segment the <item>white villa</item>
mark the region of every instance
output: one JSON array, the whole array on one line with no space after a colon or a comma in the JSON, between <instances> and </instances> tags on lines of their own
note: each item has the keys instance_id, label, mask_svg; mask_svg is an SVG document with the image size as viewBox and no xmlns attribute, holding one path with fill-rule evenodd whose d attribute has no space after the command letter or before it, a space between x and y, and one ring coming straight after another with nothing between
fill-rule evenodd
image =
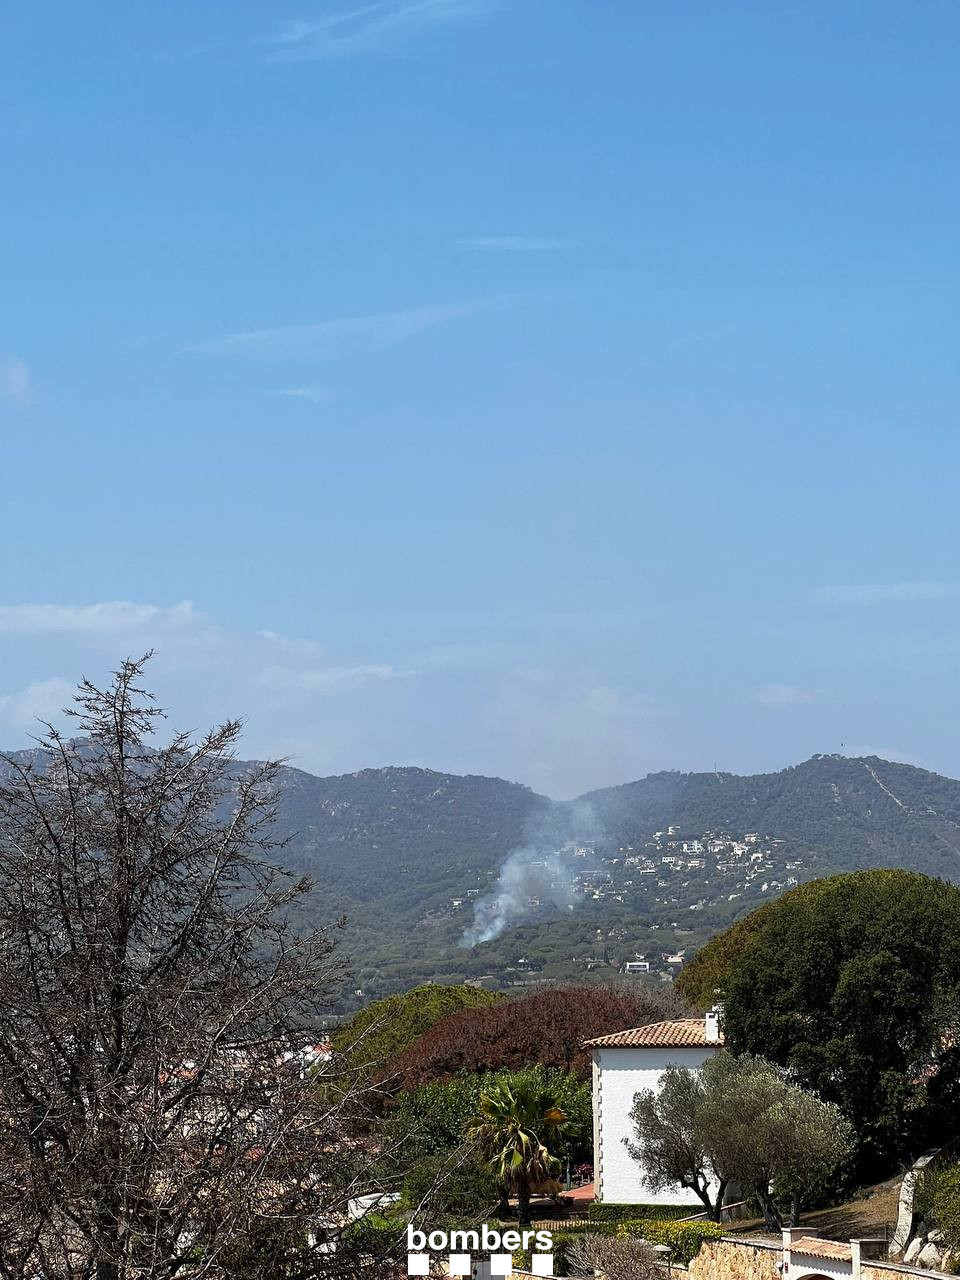
<instances>
[{"instance_id":1,"label":"white villa","mask_svg":"<svg viewBox=\"0 0 960 1280\"><path fill-rule=\"evenodd\" d=\"M655 1192L646 1185L639 1164L630 1156L623 1139L634 1136L629 1117L636 1092L648 1089L657 1091L663 1071L669 1065L696 1068L724 1046L716 1008L702 1018L667 1021L607 1035L586 1043L593 1051L594 1188L597 1201L631 1204L697 1205L695 1193L680 1187Z\"/></svg>"}]
</instances>

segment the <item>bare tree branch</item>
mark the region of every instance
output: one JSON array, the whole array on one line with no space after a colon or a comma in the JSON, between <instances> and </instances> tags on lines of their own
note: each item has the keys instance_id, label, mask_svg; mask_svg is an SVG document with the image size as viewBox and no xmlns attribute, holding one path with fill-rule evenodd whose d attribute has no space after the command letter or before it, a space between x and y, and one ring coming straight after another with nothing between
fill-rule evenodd
<instances>
[{"instance_id":1,"label":"bare tree branch","mask_svg":"<svg viewBox=\"0 0 960 1280\"><path fill-rule=\"evenodd\" d=\"M362 1276L378 1263L351 1246L346 1226L349 1199L384 1188L362 1136L367 1107L361 1083L311 1053L326 995L338 989L340 967L328 934L298 929L297 910L311 886L276 866L277 764L240 771L233 755L241 724L233 720L195 741L180 733L158 748L151 740L163 714L140 683L147 658L125 662L105 690L83 680L73 710L80 736L71 740L48 727L37 761L0 760L0 1279L216 1280L255 1275L292 1279Z\"/></svg>"}]
</instances>

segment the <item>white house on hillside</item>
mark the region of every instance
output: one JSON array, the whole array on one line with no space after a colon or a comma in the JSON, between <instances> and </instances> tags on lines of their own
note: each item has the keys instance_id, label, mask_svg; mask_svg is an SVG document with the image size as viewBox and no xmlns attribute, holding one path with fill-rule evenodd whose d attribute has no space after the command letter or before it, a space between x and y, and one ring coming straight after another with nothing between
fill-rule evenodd
<instances>
[{"instance_id":1,"label":"white house on hillside","mask_svg":"<svg viewBox=\"0 0 960 1280\"><path fill-rule=\"evenodd\" d=\"M694 1193L678 1186L655 1192L646 1185L640 1165L630 1156L623 1139L635 1137L629 1116L637 1091L658 1089L662 1073L668 1065L696 1068L724 1046L719 1026L719 1011L713 1010L703 1018L661 1022L604 1036L586 1043L593 1051L594 1187L597 1201L634 1204L697 1205Z\"/></svg>"}]
</instances>

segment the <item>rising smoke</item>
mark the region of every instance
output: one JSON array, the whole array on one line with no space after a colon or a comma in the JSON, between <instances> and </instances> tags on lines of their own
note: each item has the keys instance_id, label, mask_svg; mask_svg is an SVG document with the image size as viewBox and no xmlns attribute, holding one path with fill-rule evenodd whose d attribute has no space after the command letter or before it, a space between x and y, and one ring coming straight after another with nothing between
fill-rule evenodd
<instances>
[{"instance_id":1,"label":"rising smoke","mask_svg":"<svg viewBox=\"0 0 960 1280\"><path fill-rule=\"evenodd\" d=\"M592 806L579 802L568 805L559 806L528 824L525 843L509 853L491 890L475 902L473 919L460 938L460 946L469 948L496 938L506 929L543 912L544 908L567 909L576 901L576 875L595 868L594 855L576 856L574 846L593 850L603 835Z\"/></svg>"}]
</instances>

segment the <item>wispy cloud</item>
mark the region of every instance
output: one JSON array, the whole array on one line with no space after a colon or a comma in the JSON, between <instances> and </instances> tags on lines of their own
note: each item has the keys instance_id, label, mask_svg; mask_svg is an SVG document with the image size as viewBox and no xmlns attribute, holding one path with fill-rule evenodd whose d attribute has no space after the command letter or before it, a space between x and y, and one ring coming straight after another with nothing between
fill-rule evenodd
<instances>
[{"instance_id":1,"label":"wispy cloud","mask_svg":"<svg viewBox=\"0 0 960 1280\"><path fill-rule=\"evenodd\" d=\"M306 401L313 403L319 403L329 398L329 391L323 387L302 385L285 388L273 389L267 393L273 396L283 398Z\"/></svg>"},{"instance_id":2,"label":"wispy cloud","mask_svg":"<svg viewBox=\"0 0 960 1280\"><path fill-rule=\"evenodd\" d=\"M63 708L71 705L75 687L62 677L53 677L30 684L20 692L0 696L0 724L19 731L38 728L40 722L56 723L61 720Z\"/></svg>"},{"instance_id":3,"label":"wispy cloud","mask_svg":"<svg viewBox=\"0 0 960 1280\"><path fill-rule=\"evenodd\" d=\"M817 695L815 691L798 687L789 684L776 682L755 688L751 694L751 700L771 710L780 710L812 702Z\"/></svg>"},{"instance_id":4,"label":"wispy cloud","mask_svg":"<svg viewBox=\"0 0 960 1280\"><path fill-rule=\"evenodd\" d=\"M110 602L78 605L36 604L0 606L0 633L4 650L4 679L0 686L0 749L15 749L39 732L38 720L64 726L63 708L72 707L76 679L85 674L100 685L124 656L156 651L146 682L177 720L183 711L195 727L242 713L246 722L245 754L259 758L293 755L306 767L319 771L370 764L371 757L388 761L396 752L369 744L383 732L382 702L413 673L381 653L330 653L321 640L227 625L189 605L166 607L153 604Z\"/></svg>"},{"instance_id":5,"label":"wispy cloud","mask_svg":"<svg viewBox=\"0 0 960 1280\"><path fill-rule=\"evenodd\" d=\"M243 355L275 360L296 359L335 360L353 355L385 350L453 320L475 314L505 300L501 297L470 300L446 304L408 308L393 312L335 319L313 324L285 326L238 332L194 346L192 350L205 353Z\"/></svg>"},{"instance_id":6,"label":"wispy cloud","mask_svg":"<svg viewBox=\"0 0 960 1280\"><path fill-rule=\"evenodd\" d=\"M458 239L457 243L460 247L475 250L497 252L532 253L560 251L582 247L578 241L560 238L510 235L506 236L489 236Z\"/></svg>"},{"instance_id":7,"label":"wispy cloud","mask_svg":"<svg viewBox=\"0 0 960 1280\"><path fill-rule=\"evenodd\" d=\"M405 678L413 674L408 671L402 671L390 664L363 664L352 666L311 667L298 669L290 667L269 667L263 673L262 682L267 688L278 691L303 692L330 694L353 691L368 684Z\"/></svg>"},{"instance_id":8,"label":"wispy cloud","mask_svg":"<svg viewBox=\"0 0 960 1280\"><path fill-rule=\"evenodd\" d=\"M944 599L960 595L960 583L940 581L910 581L897 583L830 586L819 588L812 593L815 600L826 603L869 604L891 602L917 602Z\"/></svg>"},{"instance_id":9,"label":"wispy cloud","mask_svg":"<svg viewBox=\"0 0 960 1280\"><path fill-rule=\"evenodd\" d=\"M324 651L322 646L315 640L296 637L289 637L270 629L262 629L256 633L259 638L265 641L273 648L282 654L298 658L314 657Z\"/></svg>"},{"instance_id":10,"label":"wispy cloud","mask_svg":"<svg viewBox=\"0 0 960 1280\"><path fill-rule=\"evenodd\" d=\"M33 391L31 374L26 364L21 360L11 356L0 358L0 398L17 407L24 408L30 405L33 399Z\"/></svg>"},{"instance_id":11,"label":"wispy cloud","mask_svg":"<svg viewBox=\"0 0 960 1280\"><path fill-rule=\"evenodd\" d=\"M119 601L82 605L36 604L0 605L0 633L103 633L116 634L141 630L176 629L195 625L200 617L190 602L183 602L169 607Z\"/></svg>"},{"instance_id":12,"label":"wispy cloud","mask_svg":"<svg viewBox=\"0 0 960 1280\"><path fill-rule=\"evenodd\" d=\"M497 0L375 0L369 3L341 9L313 20L286 20L272 33L257 42L268 48L272 61L308 61L387 52L423 31L432 27L485 17L498 7Z\"/></svg>"}]
</instances>

